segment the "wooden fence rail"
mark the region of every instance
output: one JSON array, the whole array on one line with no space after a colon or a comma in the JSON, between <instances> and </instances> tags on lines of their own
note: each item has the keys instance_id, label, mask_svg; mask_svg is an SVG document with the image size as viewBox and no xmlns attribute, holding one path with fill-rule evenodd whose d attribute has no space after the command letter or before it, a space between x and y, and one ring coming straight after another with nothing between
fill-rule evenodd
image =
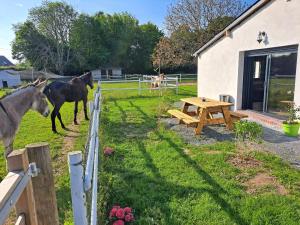
<instances>
[{"instance_id":1,"label":"wooden fence rail","mask_svg":"<svg viewBox=\"0 0 300 225\"><path fill-rule=\"evenodd\" d=\"M54 185L49 146L47 143L39 143L26 146L26 149L17 150L13 151L7 158L7 163L9 172L2 182L0 184L0 224L4 224L8 217L11 210L15 206L17 218L15 225L59 225L57 206Z\"/></svg>"}]
</instances>

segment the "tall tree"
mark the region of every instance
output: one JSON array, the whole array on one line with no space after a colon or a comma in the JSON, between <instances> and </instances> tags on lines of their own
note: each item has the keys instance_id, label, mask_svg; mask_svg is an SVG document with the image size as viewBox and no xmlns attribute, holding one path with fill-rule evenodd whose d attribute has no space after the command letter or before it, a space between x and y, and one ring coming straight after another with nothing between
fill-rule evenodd
<instances>
[{"instance_id":1,"label":"tall tree","mask_svg":"<svg viewBox=\"0 0 300 225\"><path fill-rule=\"evenodd\" d=\"M73 23L75 21L77 14L71 6L64 2L53 2L43 1L42 5L34 8L29 11L29 17L27 21L34 25L34 29L36 29L38 33L50 42L52 47L48 49L48 55L47 60L53 65L55 69L58 73L63 74L65 67L69 63L71 55L70 38L70 34ZM14 54L21 54L16 44L14 48ZM40 52L36 52L37 57ZM16 32L20 31L17 27Z\"/></svg>"},{"instance_id":2,"label":"tall tree","mask_svg":"<svg viewBox=\"0 0 300 225\"><path fill-rule=\"evenodd\" d=\"M106 64L110 55L110 51L109 50L106 42L108 38L107 24L101 20L99 20L99 15L104 14L100 12L94 16L90 16L82 13L74 23L71 34L71 46L74 51L74 55L75 57L71 66L72 68L80 71L85 70L91 70L99 67Z\"/></svg>"},{"instance_id":3,"label":"tall tree","mask_svg":"<svg viewBox=\"0 0 300 225\"><path fill-rule=\"evenodd\" d=\"M44 36L40 34L32 22L27 21L26 23L20 24L15 25L14 28L16 35L12 45L12 52L14 59L22 61L26 60L30 62L31 65L38 69L51 68L50 55L51 50L53 47L52 42Z\"/></svg>"},{"instance_id":4,"label":"tall tree","mask_svg":"<svg viewBox=\"0 0 300 225\"><path fill-rule=\"evenodd\" d=\"M178 0L176 3L169 6L168 11L165 22L168 31L172 32L178 29L182 25L186 25L190 27L194 31L200 31L207 28L210 23L217 18L221 17L235 17L241 13L245 9L246 5L244 1L240 0Z\"/></svg>"},{"instance_id":5,"label":"tall tree","mask_svg":"<svg viewBox=\"0 0 300 225\"><path fill-rule=\"evenodd\" d=\"M162 67L181 67L195 68L196 63L195 59L191 56L195 51L206 43L206 42L223 29L239 15L244 10L245 6L242 0L178 0L177 2L169 7L165 22L168 33L168 37L162 39L156 47L153 56L153 65L158 66L159 62Z\"/></svg>"},{"instance_id":6,"label":"tall tree","mask_svg":"<svg viewBox=\"0 0 300 225\"><path fill-rule=\"evenodd\" d=\"M155 46L163 35L162 31L159 30L157 26L149 22L146 24L140 25L139 28L138 32L136 34L135 40L135 44L131 46L130 55L130 62L128 70L128 72L141 73L149 73L153 72L151 57L154 51Z\"/></svg>"}]
</instances>

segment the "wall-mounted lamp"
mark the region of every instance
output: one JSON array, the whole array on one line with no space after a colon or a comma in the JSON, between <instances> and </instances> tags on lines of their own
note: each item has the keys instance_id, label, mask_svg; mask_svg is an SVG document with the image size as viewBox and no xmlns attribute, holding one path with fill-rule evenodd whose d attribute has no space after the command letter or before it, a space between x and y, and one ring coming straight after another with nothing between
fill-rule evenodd
<instances>
[{"instance_id":1,"label":"wall-mounted lamp","mask_svg":"<svg viewBox=\"0 0 300 225\"><path fill-rule=\"evenodd\" d=\"M258 43L262 43L261 42L266 40L267 37L266 32L263 31L263 32L260 31L257 38Z\"/></svg>"}]
</instances>

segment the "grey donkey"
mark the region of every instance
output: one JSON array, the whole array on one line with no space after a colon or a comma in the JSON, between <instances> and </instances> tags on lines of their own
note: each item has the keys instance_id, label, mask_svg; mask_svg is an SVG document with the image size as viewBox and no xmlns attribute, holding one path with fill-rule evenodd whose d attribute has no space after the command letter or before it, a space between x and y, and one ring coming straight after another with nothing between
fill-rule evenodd
<instances>
[{"instance_id":1,"label":"grey donkey","mask_svg":"<svg viewBox=\"0 0 300 225\"><path fill-rule=\"evenodd\" d=\"M5 149L5 156L6 158L13 149L13 143L21 121L23 116L31 109L35 110L45 117L47 117L50 112L46 98L46 96L42 93L48 81L41 82L38 80L26 86L20 88L5 96L0 99L0 142L2 139Z\"/></svg>"}]
</instances>

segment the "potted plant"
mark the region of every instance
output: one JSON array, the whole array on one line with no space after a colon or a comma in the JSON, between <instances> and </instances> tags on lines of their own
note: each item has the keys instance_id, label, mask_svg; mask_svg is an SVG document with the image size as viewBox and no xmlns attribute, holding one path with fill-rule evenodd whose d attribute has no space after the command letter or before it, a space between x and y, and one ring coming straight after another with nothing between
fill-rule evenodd
<instances>
[{"instance_id":1,"label":"potted plant","mask_svg":"<svg viewBox=\"0 0 300 225\"><path fill-rule=\"evenodd\" d=\"M300 124L298 120L299 119L298 112L300 112L300 107L295 105L294 103L290 103L288 106L288 113L289 115L287 120L283 122L283 132L288 136L294 137L298 136L298 135Z\"/></svg>"}]
</instances>

